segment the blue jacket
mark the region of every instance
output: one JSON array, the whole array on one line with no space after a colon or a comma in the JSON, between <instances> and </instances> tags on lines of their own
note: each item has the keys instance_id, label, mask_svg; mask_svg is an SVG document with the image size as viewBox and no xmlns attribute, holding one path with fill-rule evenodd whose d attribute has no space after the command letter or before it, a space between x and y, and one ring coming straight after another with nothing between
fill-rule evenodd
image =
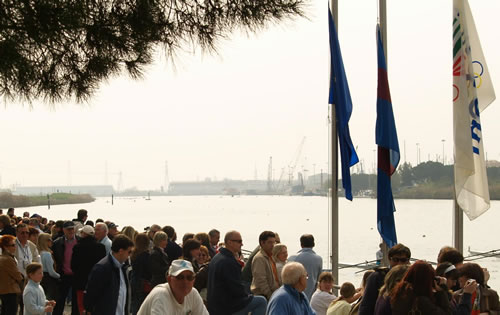
<instances>
[{"instance_id":1,"label":"blue jacket","mask_svg":"<svg viewBox=\"0 0 500 315\"><path fill-rule=\"evenodd\" d=\"M96 264L93 268L89 276L84 297L84 306L86 311L91 312L92 315L108 315L116 313L117 303L119 294L120 282L120 276L119 272L123 272L126 284L127 290L128 291L128 281L125 270L126 266L125 265L120 269L114 264L110 253ZM128 292L125 308L126 311L128 308Z\"/></svg>"},{"instance_id":2,"label":"blue jacket","mask_svg":"<svg viewBox=\"0 0 500 315\"><path fill-rule=\"evenodd\" d=\"M249 304L254 297L246 291L241 278L241 266L234 257L233 253L225 248L221 248L218 254L216 254L209 264L208 269L207 298L208 304L207 308L210 314L222 315L231 314L241 310Z\"/></svg>"},{"instance_id":3,"label":"blue jacket","mask_svg":"<svg viewBox=\"0 0 500 315\"><path fill-rule=\"evenodd\" d=\"M277 290L273 293L268 304L266 314L269 315L314 315L316 314L310 306L309 301L304 293L298 291L290 285L283 285Z\"/></svg>"}]
</instances>

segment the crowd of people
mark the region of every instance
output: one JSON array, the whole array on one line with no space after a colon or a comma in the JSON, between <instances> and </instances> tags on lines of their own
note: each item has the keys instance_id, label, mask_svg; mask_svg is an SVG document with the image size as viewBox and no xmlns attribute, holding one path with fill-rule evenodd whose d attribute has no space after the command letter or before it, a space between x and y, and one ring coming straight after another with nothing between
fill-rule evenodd
<instances>
[{"instance_id":1,"label":"crowd of people","mask_svg":"<svg viewBox=\"0 0 500 315\"><path fill-rule=\"evenodd\" d=\"M62 315L65 309L71 309L71 314L116 314L123 315L127 314L256 315L319 315L462 314L500 314L499 294L488 286L489 272L475 263L465 262L461 253L453 247L443 247L438 255L438 264L435 269L429 262L419 260L410 265L411 250L402 244L394 245L388 252L389 266L366 270L359 288L349 281L338 286L331 272L323 271L323 259L314 252L315 242L313 234L305 234L300 237L301 250L289 257L286 245L281 243L278 233L270 231L260 233L257 246L247 258L242 255L243 238L238 231L227 231L221 241L221 233L214 228L208 232L186 233L179 244L174 227L154 224L141 233L129 225L119 230L115 223L98 219L94 222L89 220L87 210L79 209L74 220L51 221L39 215L25 212L19 217L15 215L15 209L9 208L6 214L0 213L0 285L1 315L30 314L48 314ZM340 288L338 297L334 292Z\"/></svg>"}]
</instances>

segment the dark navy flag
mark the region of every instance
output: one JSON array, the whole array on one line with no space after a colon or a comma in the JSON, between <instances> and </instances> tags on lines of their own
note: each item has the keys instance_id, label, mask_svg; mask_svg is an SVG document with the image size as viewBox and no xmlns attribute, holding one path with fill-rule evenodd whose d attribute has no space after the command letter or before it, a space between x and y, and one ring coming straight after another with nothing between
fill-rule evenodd
<instances>
[{"instance_id":1,"label":"dark navy flag","mask_svg":"<svg viewBox=\"0 0 500 315\"><path fill-rule=\"evenodd\" d=\"M352 102L345 72L339 43L335 26L331 12L329 10L329 31L330 45L331 67L330 81L329 104L335 104L337 123L337 129L339 140L341 160L342 178L342 182L346 198L352 201L352 193L350 173L350 167L356 164L359 160L354 148L350 135L348 123L352 112Z\"/></svg>"},{"instance_id":2,"label":"dark navy flag","mask_svg":"<svg viewBox=\"0 0 500 315\"><path fill-rule=\"evenodd\" d=\"M391 176L395 171L399 163L400 157L399 147L389 88L387 70L385 55L380 32L380 26L377 25L378 65L377 115L376 128L376 143L378 146L378 162L377 185L377 224L380 235L387 244L389 248L397 244L397 240L394 216L395 208L391 184Z\"/></svg>"}]
</instances>

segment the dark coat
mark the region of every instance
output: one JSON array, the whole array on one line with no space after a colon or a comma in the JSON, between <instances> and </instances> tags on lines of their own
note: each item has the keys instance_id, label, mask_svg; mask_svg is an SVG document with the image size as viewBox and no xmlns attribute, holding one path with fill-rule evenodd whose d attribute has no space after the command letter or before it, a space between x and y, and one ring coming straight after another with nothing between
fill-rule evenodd
<instances>
[{"instance_id":1,"label":"dark coat","mask_svg":"<svg viewBox=\"0 0 500 315\"><path fill-rule=\"evenodd\" d=\"M490 311L500 311L500 304L499 297L496 291L484 286L479 286L480 297L479 301L480 305L480 313L484 312L486 313ZM460 290L455 292L453 296L456 304L460 305L465 295L462 288ZM471 296L469 294L469 300L471 300ZM472 300L471 303L472 305Z\"/></svg>"},{"instance_id":2,"label":"dark coat","mask_svg":"<svg viewBox=\"0 0 500 315\"><path fill-rule=\"evenodd\" d=\"M246 307L254 297L246 291L241 279L241 266L234 257L233 253L225 248L221 248L218 254L216 254L209 264L207 290L208 310L210 314L224 315L228 314L232 314Z\"/></svg>"},{"instance_id":3,"label":"dark coat","mask_svg":"<svg viewBox=\"0 0 500 315\"><path fill-rule=\"evenodd\" d=\"M178 244L173 241L169 239L167 245L165 249L165 251L167 255L171 261L175 260L179 258L183 255L182 249Z\"/></svg>"},{"instance_id":4,"label":"dark coat","mask_svg":"<svg viewBox=\"0 0 500 315\"><path fill-rule=\"evenodd\" d=\"M125 310L128 310L128 280L126 274L126 264L121 269L117 268L112 259L110 253L98 262L93 268L89 276L84 297L84 304L85 310L93 315L108 315L116 313L117 303L119 294L120 282L120 272L124 274L127 289Z\"/></svg>"},{"instance_id":5,"label":"dark coat","mask_svg":"<svg viewBox=\"0 0 500 315\"><path fill-rule=\"evenodd\" d=\"M53 242L52 249L55 262L56 266L56 272L60 274L60 275L64 275L62 268L63 266L64 257L65 243L65 239L64 235L60 237L59 237ZM78 242L80 238L76 236L75 237L77 241Z\"/></svg>"},{"instance_id":6,"label":"dark coat","mask_svg":"<svg viewBox=\"0 0 500 315\"><path fill-rule=\"evenodd\" d=\"M158 247L154 247L151 254L151 273L152 271L151 283L153 287L159 284L166 283L166 273L170 265L170 261L168 256L162 249Z\"/></svg>"},{"instance_id":7,"label":"dark coat","mask_svg":"<svg viewBox=\"0 0 500 315\"><path fill-rule=\"evenodd\" d=\"M201 292L202 289L207 288L208 278L208 269L209 264L202 264L196 274L194 285L194 287L199 291L197 292Z\"/></svg>"},{"instance_id":8,"label":"dark coat","mask_svg":"<svg viewBox=\"0 0 500 315\"><path fill-rule=\"evenodd\" d=\"M393 304L391 302L392 315L408 315L412 310L416 310L415 314L436 315L444 315L446 314L451 315L452 312L447 293L445 290L434 292L434 301L426 296L422 296L416 297L411 289L408 289L407 291L397 298Z\"/></svg>"},{"instance_id":9,"label":"dark coat","mask_svg":"<svg viewBox=\"0 0 500 315\"><path fill-rule=\"evenodd\" d=\"M144 288L144 280L150 282L152 277L151 266L151 260L150 253L147 251L141 253L136 257L134 259L131 263L132 268L131 275L131 284L132 290L136 290L133 292L142 292Z\"/></svg>"},{"instance_id":10,"label":"dark coat","mask_svg":"<svg viewBox=\"0 0 500 315\"><path fill-rule=\"evenodd\" d=\"M253 250L253 251L248 258L248 259L242 270L242 277L243 281L250 283L251 283L253 278L252 271L252 265L253 259L255 256L260 250L260 245Z\"/></svg>"},{"instance_id":11,"label":"dark coat","mask_svg":"<svg viewBox=\"0 0 500 315\"><path fill-rule=\"evenodd\" d=\"M74 274L73 284L73 288L77 290L84 290L86 286L89 274L96 263L106 256L106 250L104 245L97 242L95 238L91 236L79 239L78 243L74 246L71 261L71 268Z\"/></svg>"},{"instance_id":12,"label":"dark coat","mask_svg":"<svg viewBox=\"0 0 500 315\"><path fill-rule=\"evenodd\" d=\"M16 232L15 228L10 225L6 226L5 225L3 229L0 233L0 235L9 235L16 236Z\"/></svg>"},{"instance_id":13,"label":"dark coat","mask_svg":"<svg viewBox=\"0 0 500 315\"><path fill-rule=\"evenodd\" d=\"M383 286L385 276L389 269L383 267L378 269L368 277L359 309L359 315L370 315L374 314L375 310L375 306L378 298L379 290Z\"/></svg>"}]
</instances>

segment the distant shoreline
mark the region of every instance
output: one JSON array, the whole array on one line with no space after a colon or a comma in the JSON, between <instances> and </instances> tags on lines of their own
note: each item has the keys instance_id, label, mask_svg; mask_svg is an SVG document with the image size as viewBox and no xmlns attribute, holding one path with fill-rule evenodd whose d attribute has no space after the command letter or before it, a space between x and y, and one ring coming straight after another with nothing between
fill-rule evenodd
<instances>
[{"instance_id":1,"label":"distant shoreline","mask_svg":"<svg viewBox=\"0 0 500 315\"><path fill-rule=\"evenodd\" d=\"M50 205L76 204L85 203L89 203L95 201L95 198L88 194L55 193L48 195L30 196L18 195L14 195L8 192L2 192L0 195L0 208L6 209L11 207L15 208L19 208L39 206L48 205L50 201Z\"/></svg>"}]
</instances>

